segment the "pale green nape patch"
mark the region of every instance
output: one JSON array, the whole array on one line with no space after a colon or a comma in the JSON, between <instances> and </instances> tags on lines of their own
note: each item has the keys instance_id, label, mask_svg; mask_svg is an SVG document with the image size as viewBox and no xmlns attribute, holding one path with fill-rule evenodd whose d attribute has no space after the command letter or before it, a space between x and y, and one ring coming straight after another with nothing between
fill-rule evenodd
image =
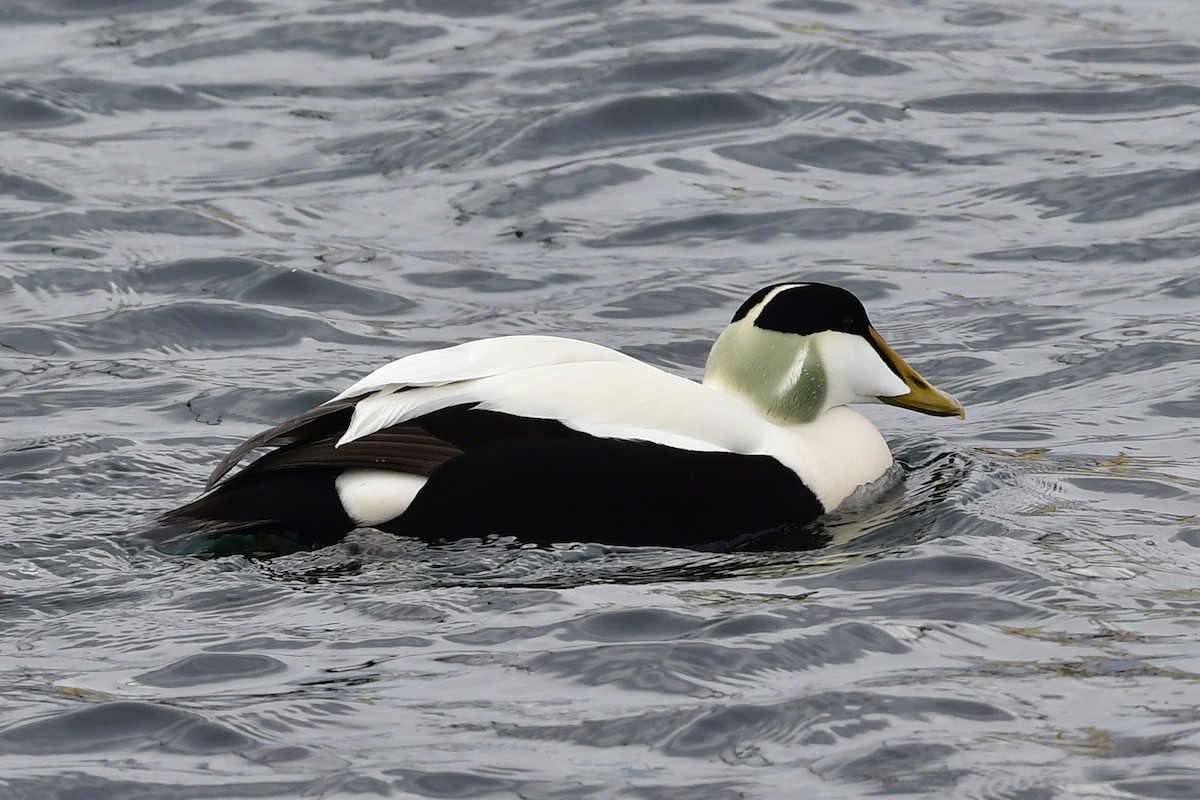
<instances>
[{"instance_id":1,"label":"pale green nape patch","mask_svg":"<svg viewBox=\"0 0 1200 800\"><path fill-rule=\"evenodd\" d=\"M811 422L824 410L828 387L825 367L814 338L758 328L746 319L729 326L715 342L707 361L704 383L716 383L754 403L767 416L781 423L792 424Z\"/></svg>"}]
</instances>

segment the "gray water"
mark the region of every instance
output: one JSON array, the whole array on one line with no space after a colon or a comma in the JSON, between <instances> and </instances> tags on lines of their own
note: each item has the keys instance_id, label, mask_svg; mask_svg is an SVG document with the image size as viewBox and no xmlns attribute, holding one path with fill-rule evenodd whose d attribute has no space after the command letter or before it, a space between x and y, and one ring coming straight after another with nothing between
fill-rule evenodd
<instances>
[{"instance_id":1,"label":"gray water","mask_svg":"<svg viewBox=\"0 0 1200 800\"><path fill-rule=\"evenodd\" d=\"M1020 800L1200 797L1200 389L1200 4L1187 0L1136 3L831 0L720 3L163 0L9 0L0 5L0 554L0 796L7 798L858 798L875 795ZM860 294L880 331L913 365L968 406L966 423L870 407L904 469L903 486L868 510L823 521L826 549L717 553L482 540L436 546L365 531L334 547L267 560L170 557L135 535L157 513L197 494L211 466L238 440L312 405L387 359L472 338L533 331L582 336L695 378L713 338L753 289L788 278L837 282Z\"/></svg>"}]
</instances>

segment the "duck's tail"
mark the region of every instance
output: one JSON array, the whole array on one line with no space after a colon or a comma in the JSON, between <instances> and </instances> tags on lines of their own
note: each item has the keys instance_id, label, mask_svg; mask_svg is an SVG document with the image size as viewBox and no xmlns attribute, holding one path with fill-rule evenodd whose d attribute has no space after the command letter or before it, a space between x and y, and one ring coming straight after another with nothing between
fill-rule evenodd
<instances>
[{"instance_id":1,"label":"duck's tail","mask_svg":"<svg viewBox=\"0 0 1200 800\"><path fill-rule=\"evenodd\" d=\"M265 471L251 471L226 480L202 496L161 516L156 526L143 534L161 549L174 553L221 555L234 553L266 555L324 546L337 542L356 526L344 510L335 485L339 468L307 466Z\"/></svg>"}]
</instances>

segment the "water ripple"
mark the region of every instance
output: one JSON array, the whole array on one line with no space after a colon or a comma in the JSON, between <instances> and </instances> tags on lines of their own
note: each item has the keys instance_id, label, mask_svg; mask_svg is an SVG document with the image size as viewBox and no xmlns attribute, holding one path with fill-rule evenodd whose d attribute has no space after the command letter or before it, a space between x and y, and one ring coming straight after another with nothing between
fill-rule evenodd
<instances>
[{"instance_id":1,"label":"water ripple","mask_svg":"<svg viewBox=\"0 0 1200 800\"><path fill-rule=\"evenodd\" d=\"M845 800L873 794L976 798L1191 797L1198 781L1195 634L1200 557L1197 390L1195 110L1200 102L1197 4L1181 0L1142 5L781 0L711 3L392 1L242 2L14 0L0 29L0 349L0 493L6 499L0 563L0 670L7 710L0 732L0 793L9 798L470 796L704 798L808 796ZM138 536L162 510L197 494L211 465L239 439L312 406L387 359L476 337L538 332L585 337L695 379L714 338L746 295L779 280L822 280L852 287L898 352L968 406L964 424L867 406L900 464L884 486L810 527L715 552L480 539L434 544L364 530L321 550L203 559L165 555Z\"/></svg>"},{"instance_id":2,"label":"water ripple","mask_svg":"<svg viewBox=\"0 0 1200 800\"><path fill-rule=\"evenodd\" d=\"M1047 218L1068 214L1076 222L1092 223L1118 220L1193 203L1200 199L1200 170L1180 169L1155 170L1100 176L1079 176L1050 180L1036 180L986 192L988 196L1014 198L1031 202L1045 209L1043 216Z\"/></svg>"},{"instance_id":3,"label":"water ripple","mask_svg":"<svg viewBox=\"0 0 1200 800\"><path fill-rule=\"evenodd\" d=\"M1011 92L979 92L961 93L910 100L909 107L944 113L1021 113L1042 112L1071 115L1114 114L1131 114L1200 105L1200 86L1174 84L1123 90L1102 89Z\"/></svg>"}]
</instances>

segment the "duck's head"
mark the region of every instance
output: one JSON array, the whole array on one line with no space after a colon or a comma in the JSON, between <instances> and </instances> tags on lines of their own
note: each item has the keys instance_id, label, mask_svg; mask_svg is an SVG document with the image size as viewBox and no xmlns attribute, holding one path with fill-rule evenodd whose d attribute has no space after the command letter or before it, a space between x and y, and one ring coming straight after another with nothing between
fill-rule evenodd
<instances>
[{"instance_id":1,"label":"duck's head","mask_svg":"<svg viewBox=\"0 0 1200 800\"><path fill-rule=\"evenodd\" d=\"M885 403L937 416L965 416L962 406L951 396L933 387L892 350L870 323L862 303L851 293L838 287L817 283L786 283L767 287L755 293L738 309L729 326L715 342L706 365L704 383L749 402L767 416L783 424L810 422L832 407L854 403Z\"/></svg>"}]
</instances>

